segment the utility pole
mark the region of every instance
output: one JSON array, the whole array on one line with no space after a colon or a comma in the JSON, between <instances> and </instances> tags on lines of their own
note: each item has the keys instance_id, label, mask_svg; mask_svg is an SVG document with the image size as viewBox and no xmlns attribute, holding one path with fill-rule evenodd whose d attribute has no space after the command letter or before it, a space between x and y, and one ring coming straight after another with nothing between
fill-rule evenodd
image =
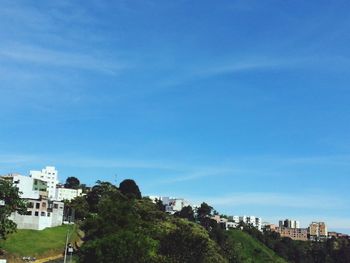
<instances>
[{"instance_id":1,"label":"utility pole","mask_svg":"<svg viewBox=\"0 0 350 263\"><path fill-rule=\"evenodd\" d=\"M65 248L64 259L64 263L66 263L67 253L68 240L69 234L69 230L67 230L67 234Z\"/></svg>"}]
</instances>

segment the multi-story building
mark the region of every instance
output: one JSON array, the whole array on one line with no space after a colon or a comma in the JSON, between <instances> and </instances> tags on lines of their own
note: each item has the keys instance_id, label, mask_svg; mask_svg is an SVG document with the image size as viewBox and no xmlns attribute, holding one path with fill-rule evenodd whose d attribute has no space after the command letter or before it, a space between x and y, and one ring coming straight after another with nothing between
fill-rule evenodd
<instances>
[{"instance_id":1,"label":"multi-story building","mask_svg":"<svg viewBox=\"0 0 350 263\"><path fill-rule=\"evenodd\" d=\"M313 222L309 225L308 232L309 238L310 240L314 240L316 241L325 239L328 237L328 233L326 225L324 222Z\"/></svg>"},{"instance_id":2,"label":"multi-story building","mask_svg":"<svg viewBox=\"0 0 350 263\"><path fill-rule=\"evenodd\" d=\"M165 212L172 214L173 214L182 210L182 208L190 205L191 204L184 199L182 198L165 197L159 196L149 196L150 199L154 202L157 200L161 200L163 204L165 207Z\"/></svg>"},{"instance_id":3,"label":"multi-story building","mask_svg":"<svg viewBox=\"0 0 350 263\"><path fill-rule=\"evenodd\" d=\"M304 241L308 240L308 229L306 228L299 228L281 227L275 227L273 231L271 228L271 232L272 231L278 232L281 236L282 237L288 237L294 240L299 240Z\"/></svg>"},{"instance_id":4,"label":"multi-story building","mask_svg":"<svg viewBox=\"0 0 350 263\"><path fill-rule=\"evenodd\" d=\"M56 189L55 201L56 200L61 201L66 200L70 201L77 197L82 195L82 189L76 189L64 188L64 186L58 186Z\"/></svg>"},{"instance_id":5,"label":"multi-story building","mask_svg":"<svg viewBox=\"0 0 350 263\"><path fill-rule=\"evenodd\" d=\"M251 216L247 216L243 215L245 216L230 216L228 217L228 221L231 222L238 224L237 225L242 222L248 225L252 225L252 226L257 228L260 232L262 228L262 219L259 217Z\"/></svg>"},{"instance_id":6,"label":"multi-story building","mask_svg":"<svg viewBox=\"0 0 350 263\"><path fill-rule=\"evenodd\" d=\"M26 176L24 176L17 174L11 174L1 177L1 179L11 181L19 190L21 192L20 197L27 202L28 206L26 214L21 215L16 212L11 214L9 218L16 223L19 229L28 229L41 230L45 228L61 225L63 220L63 215L64 203L48 199L47 185L45 181Z\"/></svg>"},{"instance_id":7,"label":"multi-story building","mask_svg":"<svg viewBox=\"0 0 350 263\"><path fill-rule=\"evenodd\" d=\"M35 170L30 171L30 177L34 179L38 179L46 182L47 184L48 198L51 199L55 199L56 195L56 185L59 183L58 178L58 171L52 166L47 166L47 167L43 169L40 171L33 171Z\"/></svg>"},{"instance_id":8,"label":"multi-story building","mask_svg":"<svg viewBox=\"0 0 350 263\"><path fill-rule=\"evenodd\" d=\"M336 232L328 232L328 238L333 238L331 237L338 238L344 238L348 239L350 236L347 234L340 233Z\"/></svg>"},{"instance_id":9,"label":"multi-story building","mask_svg":"<svg viewBox=\"0 0 350 263\"><path fill-rule=\"evenodd\" d=\"M44 192L47 191L47 185L45 181L38 179L36 179L18 174L7 174L9 175L1 176L1 178L12 182L12 184L16 186L19 190L20 194L20 197L26 199L38 199L40 195L40 192Z\"/></svg>"},{"instance_id":10,"label":"multi-story building","mask_svg":"<svg viewBox=\"0 0 350 263\"><path fill-rule=\"evenodd\" d=\"M279 227L292 228L300 228L300 222L296 220L286 219L284 220L280 220L279 223Z\"/></svg>"},{"instance_id":11,"label":"multi-story building","mask_svg":"<svg viewBox=\"0 0 350 263\"><path fill-rule=\"evenodd\" d=\"M51 227L62 225L63 221L64 203L57 201L52 201L47 199L46 192L40 192L43 194L37 199L26 199L28 206L26 215L21 215L16 212L11 214L10 219L16 223L18 229L26 229L41 230L46 228Z\"/></svg>"},{"instance_id":12,"label":"multi-story building","mask_svg":"<svg viewBox=\"0 0 350 263\"><path fill-rule=\"evenodd\" d=\"M255 227L260 231L261 231L261 222L262 222L261 218L253 216L240 216L239 219L239 221L249 225L251 225Z\"/></svg>"}]
</instances>

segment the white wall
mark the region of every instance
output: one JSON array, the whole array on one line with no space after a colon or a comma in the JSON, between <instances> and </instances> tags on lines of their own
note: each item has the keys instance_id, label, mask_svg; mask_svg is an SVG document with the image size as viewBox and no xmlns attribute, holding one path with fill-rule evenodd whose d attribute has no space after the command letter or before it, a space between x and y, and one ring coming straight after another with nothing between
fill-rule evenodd
<instances>
[{"instance_id":1,"label":"white wall","mask_svg":"<svg viewBox=\"0 0 350 263\"><path fill-rule=\"evenodd\" d=\"M20 192L22 192L21 197L22 198L34 199L38 199L39 197L39 191L34 191L33 189L34 179L30 177L26 176L18 175L12 175L14 184L16 181L16 184L15 184L19 189Z\"/></svg>"},{"instance_id":2,"label":"white wall","mask_svg":"<svg viewBox=\"0 0 350 263\"><path fill-rule=\"evenodd\" d=\"M17 213L13 213L10 217L10 219L16 223L18 229L25 229L42 230L48 227L52 227L52 219L51 217L43 216L35 216L33 215L29 216L25 215L21 215Z\"/></svg>"},{"instance_id":3,"label":"white wall","mask_svg":"<svg viewBox=\"0 0 350 263\"><path fill-rule=\"evenodd\" d=\"M43 180L43 181L47 182L47 187L48 195L49 199L55 199L56 195L56 185L59 183L58 178L58 171L52 166L47 166L47 167L43 169L40 171L30 171L30 177L37 179Z\"/></svg>"},{"instance_id":4,"label":"white wall","mask_svg":"<svg viewBox=\"0 0 350 263\"><path fill-rule=\"evenodd\" d=\"M61 188L57 188L56 191L55 199L59 201L68 200L70 201L78 196L82 195L82 189L75 189Z\"/></svg>"}]
</instances>

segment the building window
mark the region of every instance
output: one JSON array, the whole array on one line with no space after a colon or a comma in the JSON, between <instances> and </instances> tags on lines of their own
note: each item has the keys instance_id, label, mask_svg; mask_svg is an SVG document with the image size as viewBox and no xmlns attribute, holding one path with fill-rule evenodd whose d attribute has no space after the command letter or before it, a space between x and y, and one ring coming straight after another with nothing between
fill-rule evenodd
<instances>
[{"instance_id":1,"label":"building window","mask_svg":"<svg viewBox=\"0 0 350 263\"><path fill-rule=\"evenodd\" d=\"M54 204L54 209L58 209L58 204Z\"/></svg>"},{"instance_id":2,"label":"building window","mask_svg":"<svg viewBox=\"0 0 350 263\"><path fill-rule=\"evenodd\" d=\"M46 208L46 203L42 203L42 208Z\"/></svg>"},{"instance_id":3,"label":"building window","mask_svg":"<svg viewBox=\"0 0 350 263\"><path fill-rule=\"evenodd\" d=\"M41 216L45 216L45 212L41 212Z\"/></svg>"},{"instance_id":4,"label":"building window","mask_svg":"<svg viewBox=\"0 0 350 263\"><path fill-rule=\"evenodd\" d=\"M33 208L34 205L33 202L29 202L28 204L28 208Z\"/></svg>"},{"instance_id":5,"label":"building window","mask_svg":"<svg viewBox=\"0 0 350 263\"><path fill-rule=\"evenodd\" d=\"M39 214L39 212L37 210L35 213L35 216L38 216Z\"/></svg>"},{"instance_id":6,"label":"building window","mask_svg":"<svg viewBox=\"0 0 350 263\"><path fill-rule=\"evenodd\" d=\"M50 212L48 212L47 215L47 217L50 217Z\"/></svg>"},{"instance_id":7,"label":"building window","mask_svg":"<svg viewBox=\"0 0 350 263\"><path fill-rule=\"evenodd\" d=\"M32 215L32 211L28 211L27 210L26 215L31 216Z\"/></svg>"},{"instance_id":8,"label":"building window","mask_svg":"<svg viewBox=\"0 0 350 263\"><path fill-rule=\"evenodd\" d=\"M36 203L36 209L40 209L40 203Z\"/></svg>"}]
</instances>

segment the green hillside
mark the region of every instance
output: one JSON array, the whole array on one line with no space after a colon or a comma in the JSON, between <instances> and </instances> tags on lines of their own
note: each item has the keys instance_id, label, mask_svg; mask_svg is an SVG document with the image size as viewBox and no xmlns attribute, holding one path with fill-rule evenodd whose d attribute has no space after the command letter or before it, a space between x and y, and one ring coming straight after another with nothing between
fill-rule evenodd
<instances>
[{"instance_id":1,"label":"green hillside","mask_svg":"<svg viewBox=\"0 0 350 263\"><path fill-rule=\"evenodd\" d=\"M232 252L233 254L232 258L235 260L232 262L241 262L248 263L250 262L259 263L276 262L285 263L286 261L277 255L270 249L250 235L242 231L238 230L231 230L227 232L228 240L228 244L233 248Z\"/></svg>"},{"instance_id":2,"label":"green hillside","mask_svg":"<svg viewBox=\"0 0 350 263\"><path fill-rule=\"evenodd\" d=\"M72 242L76 237L76 227L73 225L64 225L58 227L48 228L40 231L34 230L17 230L17 232L10 235L8 237L5 241L0 241L0 248L4 250L8 254L20 257L25 256L39 257L52 255L57 254L63 252L66 240L67 231L71 232L70 239Z\"/></svg>"}]
</instances>

